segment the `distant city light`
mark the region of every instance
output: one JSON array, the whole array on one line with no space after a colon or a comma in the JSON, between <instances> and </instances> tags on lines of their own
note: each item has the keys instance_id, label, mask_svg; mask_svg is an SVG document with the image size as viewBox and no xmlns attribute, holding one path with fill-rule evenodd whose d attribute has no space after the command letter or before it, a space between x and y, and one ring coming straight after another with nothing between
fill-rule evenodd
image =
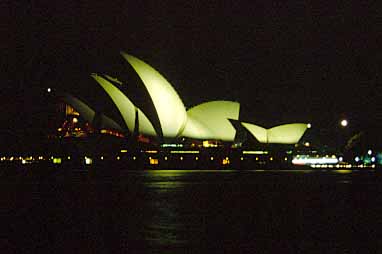
<instances>
[{"instance_id":1,"label":"distant city light","mask_svg":"<svg viewBox=\"0 0 382 254\"><path fill-rule=\"evenodd\" d=\"M371 160L373 162L377 161L376 160L375 157L372 157Z\"/></svg>"},{"instance_id":2,"label":"distant city light","mask_svg":"<svg viewBox=\"0 0 382 254\"><path fill-rule=\"evenodd\" d=\"M85 158L85 164L88 165L92 164L93 162L92 158L86 157Z\"/></svg>"},{"instance_id":3,"label":"distant city light","mask_svg":"<svg viewBox=\"0 0 382 254\"><path fill-rule=\"evenodd\" d=\"M372 150L368 150L367 154L370 155L372 154Z\"/></svg>"},{"instance_id":4,"label":"distant city light","mask_svg":"<svg viewBox=\"0 0 382 254\"><path fill-rule=\"evenodd\" d=\"M242 151L243 154L268 154L268 151Z\"/></svg>"},{"instance_id":5,"label":"distant city light","mask_svg":"<svg viewBox=\"0 0 382 254\"><path fill-rule=\"evenodd\" d=\"M171 154L196 154L200 153L200 151L194 150L187 151L185 150L173 150L175 151L170 151Z\"/></svg>"},{"instance_id":6,"label":"distant city light","mask_svg":"<svg viewBox=\"0 0 382 254\"><path fill-rule=\"evenodd\" d=\"M78 123L78 118L74 117L72 121L74 122L72 123Z\"/></svg>"},{"instance_id":7,"label":"distant city light","mask_svg":"<svg viewBox=\"0 0 382 254\"><path fill-rule=\"evenodd\" d=\"M54 164L61 164L62 160L61 158L54 158L52 159Z\"/></svg>"},{"instance_id":8,"label":"distant city light","mask_svg":"<svg viewBox=\"0 0 382 254\"><path fill-rule=\"evenodd\" d=\"M47 88L47 92L49 93L53 90L50 88L51 87Z\"/></svg>"},{"instance_id":9,"label":"distant city light","mask_svg":"<svg viewBox=\"0 0 382 254\"><path fill-rule=\"evenodd\" d=\"M311 123L308 123L307 126L307 128L311 128L312 127Z\"/></svg>"},{"instance_id":10,"label":"distant city light","mask_svg":"<svg viewBox=\"0 0 382 254\"><path fill-rule=\"evenodd\" d=\"M357 155L355 158L355 162L359 162L360 159Z\"/></svg>"},{"instance_id":11,"label":"distant city light","mask_svg":"<svg viewBox=\"0 0 382 254\"><path fill-rule=\"evenodd\" d=\"M297 165L315 164L336 164L338 163L338 159L336 158L327 158L323 157L319 158L313 158L309 157L303 158L297 158L297 157L292 160L292 164Z\"/></svg>"},{"instance_id":12,"label":"distant city light","mask_svg":"<svg viewBox=\"0 0 382 254\"><path fill-rule=\"evenodd\" d=\"M348 125L348 121L345 119L343 119L343 121L342 119L340 123L342 127L346 127Z\"/></svg>"}]
</instances>

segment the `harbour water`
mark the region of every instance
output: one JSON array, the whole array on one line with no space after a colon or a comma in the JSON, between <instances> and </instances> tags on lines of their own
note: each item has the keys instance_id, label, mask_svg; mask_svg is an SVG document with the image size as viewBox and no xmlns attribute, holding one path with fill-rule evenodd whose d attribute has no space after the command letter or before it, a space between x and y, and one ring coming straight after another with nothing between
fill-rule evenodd
<instances>
[{"instance_id":1,"label":"harbour water","mask_svg":"<svg viewBox=\"0 0 382 254\"><path fill-rule=\"evenodd\" d=\"M190 253L232 252L243 253L294 253L298 252L319 253L368 253L381 248L379 230L382 223L382 176L375 170L251 170L246 171L224 170L154 170L142 171L126 170L100 176L87 171L65 174L59 171L43 176L17 176L0 179L0 241L1 253L15 253L19 251L27 253L57 252L76 253Z\"/></svg>"}]
</instances>

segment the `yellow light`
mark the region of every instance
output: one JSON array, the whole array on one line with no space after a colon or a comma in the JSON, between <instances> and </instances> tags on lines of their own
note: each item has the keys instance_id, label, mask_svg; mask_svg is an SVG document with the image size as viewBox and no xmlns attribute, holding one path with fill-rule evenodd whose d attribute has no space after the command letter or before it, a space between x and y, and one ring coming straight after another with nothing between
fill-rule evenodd
<instances>
[{"instance_id":1,"label":"yellow light","mask_svg":"<svg viewBox=\"0 0 382 254\"><path fill-rule=\"evenodd\" d=\"M288 160L286 156L284 159L286 162Z\"/></svg>"},{"instance_id":2,"label":"yellow light","mask_svg":"<svg viewBox=\"0 0 382 254\"><path fill-rule=\"evenodd\" d=\"M102 160L105 158L102 156L99 158Z\"/></svg>"},{"instance_id":3,"label":"yellow light","mask_svg":"<svg viewBox=\"0 0 382 254\"><path fill-rule=\"evenodd\" d=\"M69 160L72 158L69 156L66 158Z\"/></svg>"},{"instance_id":4,"label":"yellow light","mask_svg":"<svg viewBox=\"0 0 382 254\"><path fill-rule=\"evenodd\" d=\"M308 123L307 126L307 128L311 128L312 127L311 123Z\"/></svg>"},{"instance_id":5,"label":"yellow light","mask_svg":"<svg viewBox=\"0 0 382 254\"><path fill-rule=\"evenodd\" d=\"M222 164L225 165L231 164L230 163L230 162L227 156L226 158L222 160Z\"/></svg>"},{"instance_id":6,"label":"yellow light","mask_svg":"<svg viewBox=\"0 0 382 254\"><path fill-rule=\"evenodd\" d=\"M183 160L183 157L181 155L180 160Z\"/></svg>"},{"instance_id":7,"label":"yellow light","mask_svg":"<svg viewBox=\"0 0 382 254\"><path fill-rule=\"evenodd\" d=\"M195 160L199 160L199 157L195 157Z\"/></svg>"},{"instance_id":8,"label":"yellow light","mask_svg":"<svg viewBox=\"0 0 382 254\"><path fill-rule=\"evenodd\" d=\"M151 165L155 165L159 164L159 163L158 159L155 159L150 157L149 162Z\"/></svg>"},{"instance_id":9,"label":"yellow light","mask_svg":"<svg viewBox=\"0 0 382 254\"><path fill-rule=\"evenodd\" d=\"M270 161L273 161L273 157L270 157Z\"/></svg>"},{"instance_id":10,"label":"yellow light","mask_svg":"<svg viewBox=\"0 0 382 254\"><path fill-rule=\"evenodd\" d=\"M78 119L75 117L72 119L73 123L78 123Z\"/></svg>"},{"instance_id":11,"label":"yellow light","mask_svg":"<svg viewBox=\"0 0 382 254\"><path fill-rule=\"evenodd\" d=\"M61 158L53 158L53 163L56 164L61 164L62 161Z\"/></svg>"},{"instance_id":12,"label":"yellow light","mask_svg":"<svg viewBox=\"0 0 382 254\"><path fill-rule=\"evenodd\" d=\"M117 160L120 160L120 156L117 156Z\"/></svg>"},{"instance_id":13,"label":"yellow light","mask_svg":"<svg viewBox=\"0 0 382 254\"><path fill-rule=\"evenodd\" d=\"M348 174L353 172L350 170L336 170L337 173L344 174Z\"/></svg>"},{"instance_id":14,"label":"yellow light","mask_svg":"<svg viewBox=\"0 0 382 254\"><path fill-rule=\"evenodd\" d=\"M156 150L146 150L145 153L155 154L159 152Z\"/></svg>"},{"instance_id":15,"label":"yellow light","mask_svg":"<svg viewBox=\"0 0 382 254\"><path fill-rule=\"evenodd\" d=\"M136 156L133 156L133 160L136 160Z\"/></svg>"},{"instance_id":16,"label":"yellow light","mask_svg":"<svg viewBox=\"0 0 382 254\"><path fill-rule=\"evenodd\" d=\"M256 157L256 161L260 160L258 159L260 158Z\"/></svg>"},{"instance_id":17,"label":"yellow light","mask_svg":"<svg viewBox=\"0 0 382 254\"><path fill-rule=\"evenodd\" d=\"M120 150L121 153L126 153L128 151L125 149Z\"/></svg>"},{"instance_id":18,"label":"yellow light","mask_svg":"<svg viewBox=\"0 0 382 254\"><path fill-rule=\"evenodd\" d=\"M240 159L241 161L245 159L243 158L242 156Z\"/></svg>"},{"instance_id":19,"label":"yellow light","mask_svg":"<svg viewBox=\"0 0 382 254\"><path fill-rule=\"evenodd\" d=\"M22 164L26 164L27 163L25 159L22 159Z\"/></svg>"},{"instance_id":20,"label":"yellow light","mask_svg":"<svg viewBox=\"0 0 382 254\"><path fill-rule=\"evenodd\" d=\"M167 162L168 158L166 155L164 158Z\"/></svg>"},{"instance_id":21,"label":"yellow light","mask_svg":"<svg viewBox=\"0 0 382 254\"><path fill-rule=\"evenodd\" d=\"M244 151L241 153L246 154L268 154L268 151Z\"/></svg>"},{"instance_id":22,"label":"yellow light","mask_svg":"<svg viewBox=\"0 0 382 254\"><path fill-rule=\"evenodd\" d=\"M214 160L214 157L211 156L210 159L211 161Z\"/></svg>"}]
</instances>

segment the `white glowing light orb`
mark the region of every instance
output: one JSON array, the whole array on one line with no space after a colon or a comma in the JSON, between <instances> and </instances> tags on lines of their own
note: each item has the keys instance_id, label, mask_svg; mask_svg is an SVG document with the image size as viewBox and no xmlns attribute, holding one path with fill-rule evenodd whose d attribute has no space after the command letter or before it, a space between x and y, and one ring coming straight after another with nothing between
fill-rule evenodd
<instances>
[{"instance_id":1,"label":"white glowing light orb","mask_svg":"<svg viewBox=\"0 0 382 254\"><path fill-rule=\"evenodd\" d=\"M342 127L346 127L348 125L348 121L345 119L343 119L343 121L342 119L340 123Z\"/></svg>"},{"instance_id":2,"label":"white glowing light orb","mask_svg":"<svg viewBox=\"0 0 382 254\"><path fill-rule=\"evenodd\" d=\"M49 93L53 90L51 88L47 88L47 92Z\"/></svg>"},{"instance_id":3,"label":"white glowing light orb","mask_svg":"<svg viewBox=\"0 0 382 254\"><path fill-rule=\"evenodd\" d=\"M311 123L308 123L307 126L307 128L311 128L312 127Z\"/></svg>"},{"instance_id":4,"label":"white glowing light orb","mask_svg":"<svg viewBox=\"0 0 382 254\"><path fill-rule=\"evenodd\" d=\"M85 164L87 165L91 165L93 162L92 158L86 157L85 158Z\"/></svg>"},{"instance_id":5,"label":"white glowing light orb","mask_svg":"<svg viewBox=\"0 0 382 254\"><path fill-rule=\"evenodd\" d=\"M72 123L78 123L78 120L75 116L72 121L74 122Z\"/></svg>"}]
</instances>

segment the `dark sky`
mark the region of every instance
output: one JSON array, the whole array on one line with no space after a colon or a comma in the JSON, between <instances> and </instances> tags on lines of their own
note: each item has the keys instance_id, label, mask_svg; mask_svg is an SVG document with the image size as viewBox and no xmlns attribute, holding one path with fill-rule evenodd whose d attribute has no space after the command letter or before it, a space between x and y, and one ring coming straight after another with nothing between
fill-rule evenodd
<instances>
[{"instance_id":1,"label":"dark sky","mask_svg":"<svg viewBox=\"0 0 382 254\"><path fill-rule=\"evenodd\" d=\"M102 70L103 66L109 66L110 56L118 57L119 51L124 50L144 60L163 74L176 89L187 107L209 100L225 99L240 101L246 120L267 126L296 121L312 122L315 126L333 126L342 117L349 118L351 124L359 126L379 125L382 120L381 54L382 14L376 5L363 3L316 1L296 1L292 3L265 1L261 2L237 0L229 3L225 1L116 1L32 1L28 4L18 4L14 1L1 1L1 47L6 47L2 50L1 65L2 81L1 100L2 112L14 105L25 105L38 100L35 96L46 87L60 88L68 85L85 87L89 84L78 82L79 77L88 77L89 73Z\"/></svg>"}]
</instances>

